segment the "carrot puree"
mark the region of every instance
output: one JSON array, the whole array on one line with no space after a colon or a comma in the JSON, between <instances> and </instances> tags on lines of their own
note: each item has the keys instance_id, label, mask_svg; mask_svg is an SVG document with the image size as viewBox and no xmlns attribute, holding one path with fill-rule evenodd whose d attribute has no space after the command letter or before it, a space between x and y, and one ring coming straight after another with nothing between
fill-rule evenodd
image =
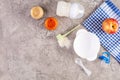
<instances>
[{"instance_id":1,"label":"carrot puree","mask_svg":"<svg viewBox=\"0 0 120 80\"><path fill-rule=\"evenodd\" d=\"M57 19L53 17L50 17L46 19L44 24L45 24L46 29L51 30L55 30L57 28L58 24L58 23Z\"/></svg>"}]
</instances>

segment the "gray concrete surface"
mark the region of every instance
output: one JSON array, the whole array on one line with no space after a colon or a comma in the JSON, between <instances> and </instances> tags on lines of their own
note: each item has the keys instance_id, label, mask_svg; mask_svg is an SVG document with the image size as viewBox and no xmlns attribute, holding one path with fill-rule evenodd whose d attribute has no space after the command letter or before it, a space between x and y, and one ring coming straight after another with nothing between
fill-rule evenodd
<instances>
[{"instance_id":1,"label":"gray concrete surface","mask_svg":"<svg viewBox=\"0 0 120 80\"><path fill-rule=\"evenodd\" d=\"M59 17L55 14L57 2L58 0L0 0L0 80L120 80L120 66L118 62L112 57L111 58L111 64L107 66L105 66L101 65L101 61L97 59L95 61L91 62L84 60L83 61L84 65L89 69L92 71L92 75L90 77L86 76L86 75L80 67L74 63L74 59L78 57L73 50L72 46L68 49L59 47L55 37L58 33L65 33L65 31L70 29L76 25L83 22L103 1L101 0L64 0L67 1L80 1L80 2L85 8L85 13L84 17L78 20L72 20L68 18L63 17ZM45 11L45 15L42 19L38 20L35 20L31 18L30 14L30 10L34 5L39 5L43 7ZM45 29L43 23L46 18L51 16L57 18L59 22L59 27L54 31L49 31ZM69 36L69 39L73 42L75 35L76 31ZM120 9L120 0L113 0L113 1ZM99 56L102 52L106 51L101 47L99 54ZM81 28L85 28L82 25Z\"/></svg>"}]
</instances>

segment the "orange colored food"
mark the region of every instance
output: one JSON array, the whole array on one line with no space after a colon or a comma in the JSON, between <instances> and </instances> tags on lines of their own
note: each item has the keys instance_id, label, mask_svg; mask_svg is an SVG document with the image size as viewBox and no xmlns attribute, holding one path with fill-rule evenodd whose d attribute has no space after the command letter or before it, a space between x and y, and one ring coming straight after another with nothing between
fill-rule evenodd
<instances>
[{"instance_id":1,"label":"orange colored food","mask_svg":"<svg viewBox=\"0 0 120 80\"><path fill-rule=\"evenodd\" d=\"M44 24L45 24L46 29L51 30L55 30L57 28L58 24L58 23L57 19L53 17L50 17L46 19Z\"/></svg>"}]
</instances>

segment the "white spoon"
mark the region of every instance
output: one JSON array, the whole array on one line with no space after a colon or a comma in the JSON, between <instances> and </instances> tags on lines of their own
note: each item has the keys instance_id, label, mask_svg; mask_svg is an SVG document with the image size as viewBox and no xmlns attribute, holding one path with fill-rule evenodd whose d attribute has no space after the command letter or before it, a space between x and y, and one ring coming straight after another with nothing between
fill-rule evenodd
<instances>
[{"instance_id":1,"label":"white spoon","mask_svg":"<svg viewBox=\"0 0 120 80\"><path fill-rule=\"evenodd\" d=\"M81 68L82 66L82 68L89 77L92 73L92 72L85 67L82 62L80 58L76 58L75 61L75 63L79 65Z\"/></svg>"}]
</instances>

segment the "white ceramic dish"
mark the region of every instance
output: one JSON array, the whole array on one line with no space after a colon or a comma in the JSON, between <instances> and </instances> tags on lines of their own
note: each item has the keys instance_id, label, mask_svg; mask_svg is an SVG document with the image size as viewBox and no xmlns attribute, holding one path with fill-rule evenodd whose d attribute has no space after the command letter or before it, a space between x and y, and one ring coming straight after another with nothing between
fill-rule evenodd
<instances>
[{"instance_id":1,"label":"white ceramic dish","mask_svg":"<svg viewBox=\"0 0 120 80\"><path fill-rule=\"evenodd\" d=\"M94 34L89 32L84 29L82 29L78 31L76 35L76 37L74 41L73 48L74 46L74 52L75 50L76 54L82 58L84 58L90 61L92 61L96 59L97 57L98 51L99 53L100 46L100 42L98 37Z\"/></svg>"}]
</instances>

